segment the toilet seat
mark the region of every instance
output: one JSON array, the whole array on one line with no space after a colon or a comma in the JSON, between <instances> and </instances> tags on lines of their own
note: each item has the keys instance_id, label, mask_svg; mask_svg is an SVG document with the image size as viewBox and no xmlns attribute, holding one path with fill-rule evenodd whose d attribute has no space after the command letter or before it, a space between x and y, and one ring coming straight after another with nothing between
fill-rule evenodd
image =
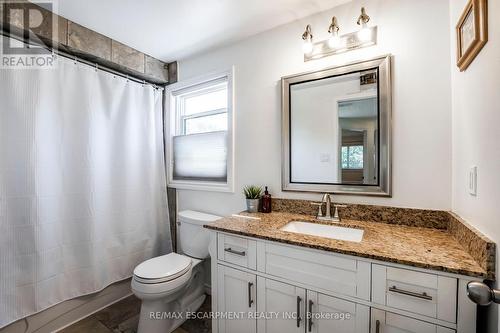
<instances>
[{"instance_id":1,"label":"toilet seat","mask_svg":"<svg viewBox=\"0 0 500 333\"><path fill-rule=\"evenodd\" d=\"M186 256L175 253L171 253L169 254L149 259L140 264L134 269L133 278L136 282L144 284L155 284L162 283L177 279L189 273L192 268L192 262L191 258Z\"/></svg>"}]
</instances>

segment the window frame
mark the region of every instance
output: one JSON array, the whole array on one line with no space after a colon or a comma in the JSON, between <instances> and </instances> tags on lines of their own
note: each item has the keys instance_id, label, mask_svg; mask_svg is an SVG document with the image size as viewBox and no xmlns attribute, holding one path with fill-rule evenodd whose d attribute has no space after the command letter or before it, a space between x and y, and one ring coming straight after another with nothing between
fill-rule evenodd
<instances>
[{"instance_id":1,"label":"window frame","mask_svg":"<svg viewBox=\"0 0 500 333\"><path fill-rule=\"evenodd\" d=\"M234 116L233 112L234 100L233 74L234 68L229 70L216 72L181 81L165 87L165 113L164 120L166 172L167 176L167 186L180 189L207 191L226 192L234 193ZM216 114L227 113L227 179L226 183L210 181L178 180L173 180L173 136L185 133L183 121L189 119L200 117L200 113L187 116L181 115L181 108L179 95L188 94L190 90L194 90L193 93L200 93L206 91L216 91L215 85L223 82L227 82L227 108L212 110L201 113L203 117Z\"/></svg>"},{"instance_id":2,"label":"window frame","mask_svg":"<svg viewBox=\"0 0 500 333\"><path fill-rule=\"evenodd\" d=\"M193 88L193 86L183 89L178 93L173 96L180 95L182 96L177 97L176 104L177 119L178 119L177 127L176 129L177 135L186 135L185 130L185 122L186 120L227 113L228 108L221 108L202 112L189 115L185 115L185 100L189 98L196 97L201 95L219 91L219 90L223 90L219 87L225 82L226 88L228 83L225 79L221 78L206 83L211 85L208 86L202 85L199 90L191 92L186 92L184 93L181 91L190 90L189 88ZM195 88L198 85L194 85Z\"/></svg>"}]
</instances>

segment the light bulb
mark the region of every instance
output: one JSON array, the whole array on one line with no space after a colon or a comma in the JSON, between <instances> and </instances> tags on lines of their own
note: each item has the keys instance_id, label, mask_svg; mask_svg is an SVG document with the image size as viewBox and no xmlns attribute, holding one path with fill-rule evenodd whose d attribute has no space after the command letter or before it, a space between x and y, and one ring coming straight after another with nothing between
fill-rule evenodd
<instances>
[{"instance_id":1,"label":"light bulb","mask_svg":"<svg viewBox=\"0 0 500 333\"><path fill-rule=\"evenodd\" d=\"M371 40L372 38L372 32L370 28L365 24L363 24L362 27L362 29L358 31L358 39L362 42L367 42Z\"/></svg>"},{"instance_id":2,"label":"light bulb","mask_svg":"<svg viewBox=\"0 0 500 333\"><path fill-rule=\"evenodd\" d=\"M337 49L341 47L342 46L341 43L342 42L340 38L337 33L332 33L332 34L328 41L328 46L333 49Z\"/></svg>"},{"instance_id":3,"label":"light bulb","mask_svg":"<svg viewBox=\"0 0 500 333\"><path fill-rule=\"evenodd\" d=\"M304 41L303 46L303 50L304 54L309 54L313 51L313 47L312 40L310 39L308 39Z\"/></svg>"}]
</instances>

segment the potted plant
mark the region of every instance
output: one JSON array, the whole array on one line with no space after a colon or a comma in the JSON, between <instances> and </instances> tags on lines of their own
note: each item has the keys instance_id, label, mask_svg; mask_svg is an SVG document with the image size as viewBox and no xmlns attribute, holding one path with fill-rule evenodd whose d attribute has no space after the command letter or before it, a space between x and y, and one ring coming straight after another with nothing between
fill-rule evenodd
<instances>
[{"instance_id":1,"label":"potted plant","mask_svg":"<svg viewBox=\"0 0 500 333\"><path fill-rule=\"evenodd\" d=\"M246 198L247 210L247 211L251 213L255 213L258 212L259 200L261 196L262 192L262 187L251 185L249 186L245 186L243 191Z\"/></svg>"}]
</instances>

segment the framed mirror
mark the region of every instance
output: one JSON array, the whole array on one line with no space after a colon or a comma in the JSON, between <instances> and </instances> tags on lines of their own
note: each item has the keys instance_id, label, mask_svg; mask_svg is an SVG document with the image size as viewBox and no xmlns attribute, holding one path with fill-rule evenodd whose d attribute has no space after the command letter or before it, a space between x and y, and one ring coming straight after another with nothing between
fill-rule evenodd
<instances>
[{"instance_id":1,"label":"framed mirror","mask_svg":"<svg viewBox=\"0 0 500 333\"><path fill-rule=\"evenodd\" d=\"M391 87L390 56L377 58L328 69L284 77L282 79L282 190L287 191L299 191L386 196L391 196Z\"/></svg>"}]
</instances>

